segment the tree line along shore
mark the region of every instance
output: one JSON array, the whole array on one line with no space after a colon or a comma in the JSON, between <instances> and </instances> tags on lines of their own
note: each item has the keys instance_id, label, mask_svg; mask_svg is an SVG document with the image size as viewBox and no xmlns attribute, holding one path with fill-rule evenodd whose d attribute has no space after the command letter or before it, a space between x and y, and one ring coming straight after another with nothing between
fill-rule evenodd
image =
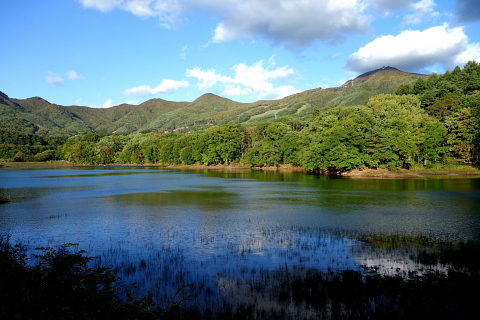
<instances>
[{"instance_id":1,"label":"tree line along shore","mask_svg":"<svg viewBox=\"0 0 480 320\"><path fill-rule=\"evenodd\" d=\"M45 137L0 129L0 162L18 162L63 160L77 164L99 165L118 164L141 165L147 164L171 166L229 166L263 168L295 168L311 172L336 173L356 172L357 177L363 169L384 169L388 170L441 168L453 170L460 166L477 167L480 162L480 64L470 61L463 69L459 67L442 75L432 74L428 79L420 78L412 85L402 84L394 94L380 94L371 98L363 105L333 108L321 112L316 107L309 120L299 120L291 115L253 126L243 126L237 123L227 123L204 130L185 133L174 132L121 135L109 135L91 132L82 136L64 137Z\"/></svg>"}]
</instances>

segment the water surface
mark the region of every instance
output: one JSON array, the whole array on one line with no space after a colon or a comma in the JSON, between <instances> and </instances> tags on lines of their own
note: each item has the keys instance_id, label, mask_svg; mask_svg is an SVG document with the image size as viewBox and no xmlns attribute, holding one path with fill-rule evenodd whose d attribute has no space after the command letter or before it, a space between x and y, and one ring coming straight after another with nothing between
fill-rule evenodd
<instances>
[{"instance_id":1,"label":"water surface","mask_svg":"<svg viewBox=\"0 0 480 320\"><path fill-rule=\"evenodd\" d=\"M324 270L339 269L358 269L377 260L358 253L358 248L369 245L352 235L375 234L399 234L411 236L424 236L448 241L467 240L480 241L480 178L445 178L383 180L379 179L354 179L293 173L251 171L227 172L176 170L142 167L76 167L72 168L0 168L0 196L10 196L14 202L0 205L0 232L11 236L14 241L27 243L30 247L55 246L65 243L77 243L91 255L102 257L99 263L115 265L124 279L149 286L157 280L171 283L170 291L180 284L195 284L204 288L204 294L220 294L220 287L235 277L257 277L262 271L293 266L299 266Z\"/></svg>"}]
</instances>

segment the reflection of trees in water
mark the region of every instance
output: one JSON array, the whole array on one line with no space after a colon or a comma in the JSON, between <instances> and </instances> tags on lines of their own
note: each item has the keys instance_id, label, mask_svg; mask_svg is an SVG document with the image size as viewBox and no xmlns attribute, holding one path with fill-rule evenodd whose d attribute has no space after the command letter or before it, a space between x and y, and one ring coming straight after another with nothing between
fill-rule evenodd
<instances>
[{"instance_id":1,"label":"reflection of trees in water","mask_svg":"<svg viewBox=\"0 0 480 320\"><path fill-rule=\"evenodd\" d=\"M233 201L236 195L234 193L212 188L209 190L168 190L159 192L134 193L109 196L116 201L131 205L134 204L140 204L146 206L176 206L180 205L185 206L195 206L206 211L217 211L230 209L235 205L235 201Z\"/></svg>"}]
</instances>

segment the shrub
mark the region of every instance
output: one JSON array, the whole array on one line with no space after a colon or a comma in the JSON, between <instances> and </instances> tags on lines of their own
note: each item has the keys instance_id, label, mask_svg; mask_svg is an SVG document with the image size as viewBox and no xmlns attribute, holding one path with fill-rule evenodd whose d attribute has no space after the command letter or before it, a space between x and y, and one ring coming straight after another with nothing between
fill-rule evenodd
<instances>
[{"instance_id":1,"label":"shrub","mask_svg":"<svg viewBox=\"0 0 480 320\"><path fill-rule=\"evenodd\" d=\"M120 300L118 292L127 288L120 288L114 285L118 278L111 268L105 267L92 268L91 263L94 258L85 256L85 250L72 250L76 245L71 243L65 244L56 249L49 247L35 249L41 252L30 257L26 254L26 246L21 244L12 245L7 237L0 236L0 310L0 319L158 319L167 316L175 319L175 311L169 309L163 310L155 307L152 296L131 299L127 302Z\"/></svg>"},{"instance_id":2,"label":"shrub","mask_svg":"<svg viewBox=\"0 0 480 320\"><path fill-rule=\"evenodd\" d=\"M46 150L46 151L39 153L34 156L34 161L39 162L54 160L55 158L55 150Z\"/></svg>"}]
</instances>

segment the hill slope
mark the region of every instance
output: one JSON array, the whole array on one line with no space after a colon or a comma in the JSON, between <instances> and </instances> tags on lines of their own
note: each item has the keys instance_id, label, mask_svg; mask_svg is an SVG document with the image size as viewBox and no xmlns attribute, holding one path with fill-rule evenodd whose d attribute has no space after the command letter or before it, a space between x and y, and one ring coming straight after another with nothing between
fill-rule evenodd
<instances>
[{"instance_id":1,"label":"hill slope","mask_svg":"<svg viewBox=\"0 0 480 320\"><path fill-rule=\"evenodd\" d=\"M258 101L253 103L240 103L212 94L203 95L192 102L175 102L158 99L151 99L139 105L124 104L105 109L100 109L81 106L64 106L53 104L39 97L24 99L12 99L0 91L0 128L25 132L53 135L67 135L84 134L90 131L99 132L125 134L138 132L164 131L186 126L191 130L201 130L213 125L233 122L247 124L253 124L274 119L275 115L280 116L288 115L301 119L309 118L315 106L324 111L333 107L364 104L371 96L382 93L394 93L398 86L405 83L413 84L419 77L428 77L424 75L407 73L391 67L384 67L363 74L339 87L324 89L320 88L309 90L277 100Z\"/></svg>"}]
</instances>

